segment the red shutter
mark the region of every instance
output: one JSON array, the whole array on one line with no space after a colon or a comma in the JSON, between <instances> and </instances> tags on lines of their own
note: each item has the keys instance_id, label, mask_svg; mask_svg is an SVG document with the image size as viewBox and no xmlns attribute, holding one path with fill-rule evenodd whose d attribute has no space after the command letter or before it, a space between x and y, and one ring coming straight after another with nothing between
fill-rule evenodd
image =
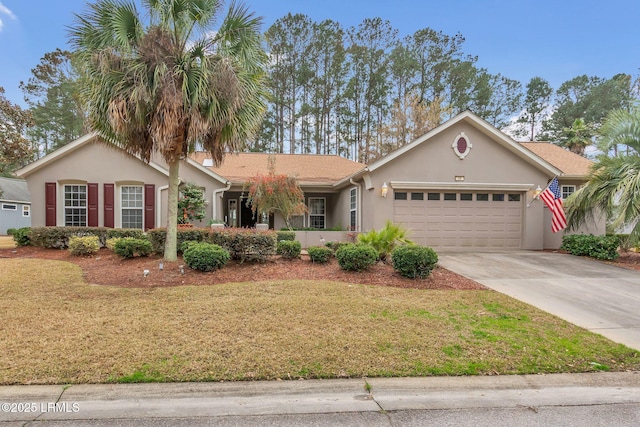
<instances>
[{"instance_id":1,"label":"red shutter","mask_svg":"<svg viewBox=\"0 0 640 427\"><path fill-rule=\"evenodd\" d=\"M104 227L114 228L114 195L115 193L114 184L110 184L104 183Z\"/></svg>"},{"instance_id":2,"label":"red shutter","mask_svg":"<svg viewBox=\"0 0 640 427\"><path fill-rule=\"evenodd\" d=\"M98 227L98 183L87 183L87 192L88 190L87 198L88 214L87 223L89 227Z\"/></svg>"},{"instance_id":3,"label":"red shutter","mask_svg":"<svg viewBox=\"0 0 640 427\"><path fill-rule=\"evenodd\" d=\"M57 183L46 182L45 185L45 204L46 208L45 215L45 226L57 226L56 216L56 193Z\"/></svg>"},{"instance_id":4,"label":"red shutter","mask_svg":"<svg viewBox=\"0 0 640 427\"><path fill-rule=\"evenodd\" d=\"M144 189L144 230L155 228L155 184L145 184Z\"/></svg>"}]
</instances>

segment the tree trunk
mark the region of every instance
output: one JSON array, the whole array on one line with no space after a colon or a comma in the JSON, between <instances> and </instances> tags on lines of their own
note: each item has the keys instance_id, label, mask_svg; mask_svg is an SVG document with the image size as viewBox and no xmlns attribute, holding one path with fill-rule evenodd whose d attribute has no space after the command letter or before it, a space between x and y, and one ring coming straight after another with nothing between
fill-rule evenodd
<instances>
[{"instance_id":1,"label":"tree trunk","mask_svg":"<svg viewBox=\"0 0 640 427\"><path fill-rule=\"evenodd\" d=\"M168 206L167 213L166 239L165 241L164 260L169 262L177 260L177 220L179 176L179 165L180 160L175 160L168 162L169 168Z\"/></svg>"}]
</instances>

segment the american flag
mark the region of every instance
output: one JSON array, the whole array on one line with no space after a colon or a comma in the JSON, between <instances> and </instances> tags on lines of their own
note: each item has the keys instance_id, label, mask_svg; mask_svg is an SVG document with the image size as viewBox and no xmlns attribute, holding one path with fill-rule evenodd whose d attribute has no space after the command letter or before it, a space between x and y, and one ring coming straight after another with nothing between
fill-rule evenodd
<instances>
[{"instance_id":1,"label":"american flag","mask_svg":"<svg viewBox=\"0 0 640 427\"><path fill-rule=\"evenodd\" d=\"M557 177L555 177L544 191L539 196L545 203L552 213L552 231L555 233L566 228L566 216L563 207L563 203Z\"/></svg>"}]
</instances>

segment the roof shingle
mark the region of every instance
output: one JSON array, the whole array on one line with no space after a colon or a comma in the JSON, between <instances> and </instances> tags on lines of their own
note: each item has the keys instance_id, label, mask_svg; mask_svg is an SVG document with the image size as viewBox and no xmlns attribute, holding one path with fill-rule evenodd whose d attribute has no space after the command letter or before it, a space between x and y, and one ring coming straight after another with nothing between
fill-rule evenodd
<instances>
[{"instance_id":1,"label":"roof shingle","mask_svg":"<svg viewBox=\"0 0 640 427\"><path fill-rule=\"evenodd\" d=\"M259 173L265 175L268 171L268 160L270 156L275 156L275 173L284 174L295 177L300 184L332 184L363 169L365 165L334 155L273 154L263 153L240 153L227 155L219 167L209 167L211 170L234 183L243 183L248 179L255 176ZM201 165L210 156L204 152L196 152L191 157Z\"/></svg>"},{"instance_id":2,"label":"roof shingle","mask_svg":"<svg viewBox=\"0 0 640 427\"><path fill-rule=\"evenodd\" d=\"M574 176L588 176L593 162L584 157L574 153L554 144L546 142L521 142L520 144L551 164L562 171L565 175Z\"/></svg>"}]
</instances>

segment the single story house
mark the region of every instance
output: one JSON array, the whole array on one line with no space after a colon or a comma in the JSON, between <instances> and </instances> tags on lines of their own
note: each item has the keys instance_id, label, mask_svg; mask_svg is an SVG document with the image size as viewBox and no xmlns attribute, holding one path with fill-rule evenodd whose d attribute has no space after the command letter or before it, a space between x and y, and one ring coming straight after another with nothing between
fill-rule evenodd
<instances>
[{"instance_id":1,"label":"single story house","mask_svg":"<svg viewBox=\"0 0 640 427\"><path fill-rule=\"evenodd\" d=\"M543 188L557 175L565 198L587 180L591 161L550 143L519 143L470 111L465 111L412 142L367 165L330 155L299 155L252 153L230 154L218 168L205 153L195 153L180 166L180 181L197 183L204 190L208 204L206 218L197 226L205 226L210 219L223 220L228 226L251 227L258 221L245 202L244 183L258 173L268 174L269 157L275 156L275 171L295 176L304 192L309 212L293 220L297 226L318 229L341 228L345 230L364 231L384 226L387 220L402 224L410 230L410 238L418 243L442 250L497 250L558 248L563 234L551 232L551 215L540 200L532 201L538 188ZM101 140L96 134L88 134L19 170L17 174L28 182L33 201L32 224L36 226L71 226L76 225L143 228L148 229L166 224L168 170L161 158L146 163ZM578 232L602 234L606 231L604 218ZM270 228L280 229L285 223L278 215L269 219Z\"/></svg>"},{"instance_id":2,"label":"single story house","mask_svg":"<svg viewBox=\"0 0 640 427\"><path fill-rule=\"evenodd\" d=\"M31 199L26 180L19 179L0 177L0 235L7 235L7 230L31 226Z\"/></svg>"}]
</instances>

